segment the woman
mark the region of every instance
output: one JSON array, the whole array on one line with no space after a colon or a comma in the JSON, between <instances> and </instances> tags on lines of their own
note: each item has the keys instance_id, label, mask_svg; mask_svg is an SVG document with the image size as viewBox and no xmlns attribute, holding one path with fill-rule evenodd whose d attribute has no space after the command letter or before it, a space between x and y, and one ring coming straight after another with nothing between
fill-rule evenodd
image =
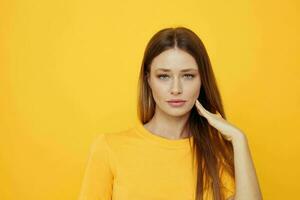
<instances>
[{"instance_id":1,"label":"woman","mask_svg":"<svg viewBox=\"0 0 300 200\"><path fill-rule=\"evenodd\" d=\"M247 142L246 135L238 128L228 122L225 115L220 95L206 49L199 37L190 29L183 27L161 29L153 36L147 45L141 67L138 87L139 91L138 102L138 119L137 124L129 129L112 134L99 134L93 143L87 163L80 193L79 200L169 200L206 200L210 199L219 200L231 199L256 200L261 200L262 196Z\"/></svg>"}]
</instances>

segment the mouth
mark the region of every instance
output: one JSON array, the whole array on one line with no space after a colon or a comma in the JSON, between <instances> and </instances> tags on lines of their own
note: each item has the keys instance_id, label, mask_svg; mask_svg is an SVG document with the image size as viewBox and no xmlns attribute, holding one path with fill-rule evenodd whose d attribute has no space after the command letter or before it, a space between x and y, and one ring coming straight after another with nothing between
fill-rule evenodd
<instances>
[{"instance_id":1,"label":"mouth","mask_svg":"<svg viewBox=\"0 0 300 200\"><path fill-rule=\"evenodd\" d=\"M184 105L186 101L185 100L175 99L177 100L173 100L167 101L170 106L175 107L180 107Z\"/></svg>"}]
</instances>

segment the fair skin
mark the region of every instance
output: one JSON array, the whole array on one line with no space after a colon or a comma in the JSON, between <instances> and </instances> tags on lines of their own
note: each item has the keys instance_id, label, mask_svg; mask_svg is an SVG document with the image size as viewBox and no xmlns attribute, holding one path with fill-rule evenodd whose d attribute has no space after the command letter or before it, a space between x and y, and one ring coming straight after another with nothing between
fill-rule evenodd
<instances>
[{"instance_id":1,"label":"fair skin","mask_svg":"<svg viewBox=\"0 0 300 200\"><path fill-rule=\"evenodd\" d=\"M197 108L199 115L206 118L211 126L215 128L228 140L232 142L234 150L235 180L236 184L236 194L227 200L263 200L262 195L255 170L246 136L243 131L238 128L221 117L219 113L214 114L205 109L197 99L199 95L201 84L201 80L196 61L191 55L177 48L173 48L163 52L154 58L151 64L151 71L148 77L148 82L152 92L156 105L154 116L144 127L154 134L170 139L179 139L188 137L187 130L184 129L193 105ZM174 98L187 100L182 107L171 107L166 101ZM169 71L165 71L159 68L163 68Z\"/></svg>"},{"instance_id":2,"label":"fair skin","mask_svg":"<svg viewBox=\"0 0 300 200\"><path fill-rule=\"evenodd\" d=\"M189 116L189 113L193 106L195 101L199 95L199 89L201 85L200 76L197 65L193 57L183 51L171 49L163 52L153 59L151 66L151 73L148 79L149 84L152 90L153 97L156 103L156 108L155 113L151 121L144 126L156 134L171 139L176 139L186 137L187 134L183 128L186 123ZM177 108L171 107L166 101L174 98L178 98L188 100L183 107ZM163 71L161 68L167 69L171 71ZM182 70L191 69L188 71L182 72ZM191 75L195 76L192 79Z\"/></svg>"}]
</instances>

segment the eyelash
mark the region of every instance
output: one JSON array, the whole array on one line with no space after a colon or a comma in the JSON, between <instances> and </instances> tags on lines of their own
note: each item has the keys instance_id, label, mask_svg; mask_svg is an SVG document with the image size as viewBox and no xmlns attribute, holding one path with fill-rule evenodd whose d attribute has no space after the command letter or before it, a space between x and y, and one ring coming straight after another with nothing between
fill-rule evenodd
<instances>
[{"instance_id":1,"label":"eyelash","mask_svg":"<svg viewBox=\"0 0 300 200\"><path fill-rule=\"evenodd\" d=\"M160 74L162 75L157 75L158 78L169 76L166 74ZM195 76L196 75L191 74L184 74L190 76L192 80Z\"/></svg>"}]
</instances>

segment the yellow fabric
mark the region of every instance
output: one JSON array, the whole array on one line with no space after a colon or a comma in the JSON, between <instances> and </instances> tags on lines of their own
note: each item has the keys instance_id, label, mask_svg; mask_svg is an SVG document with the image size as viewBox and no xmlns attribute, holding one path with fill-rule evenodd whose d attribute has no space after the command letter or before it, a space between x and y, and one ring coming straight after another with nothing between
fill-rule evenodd
<instances>
[{"instance_id":1,"label":"yellow fabric","mask_svg":"<svg viewBox=\"0 0 300 200\"><path fill-rule=\"evenodd\" d=\"M156 135L150 132L138 121L135 126L127 130L121 132L108 134L102 133L97 136L91 145L90 152L88 157L78 200L171 200L194 200L196 178L195 167L193 171L192 157L190 145L188 138L173 140ZM228 178L224 175L226 183L230 183ZM226 197L232 195L232 192L227 192ZM230 184L227 186L232 190ZM210 199L208 194L206 199Z\"/></svg>"}]
</instances>

